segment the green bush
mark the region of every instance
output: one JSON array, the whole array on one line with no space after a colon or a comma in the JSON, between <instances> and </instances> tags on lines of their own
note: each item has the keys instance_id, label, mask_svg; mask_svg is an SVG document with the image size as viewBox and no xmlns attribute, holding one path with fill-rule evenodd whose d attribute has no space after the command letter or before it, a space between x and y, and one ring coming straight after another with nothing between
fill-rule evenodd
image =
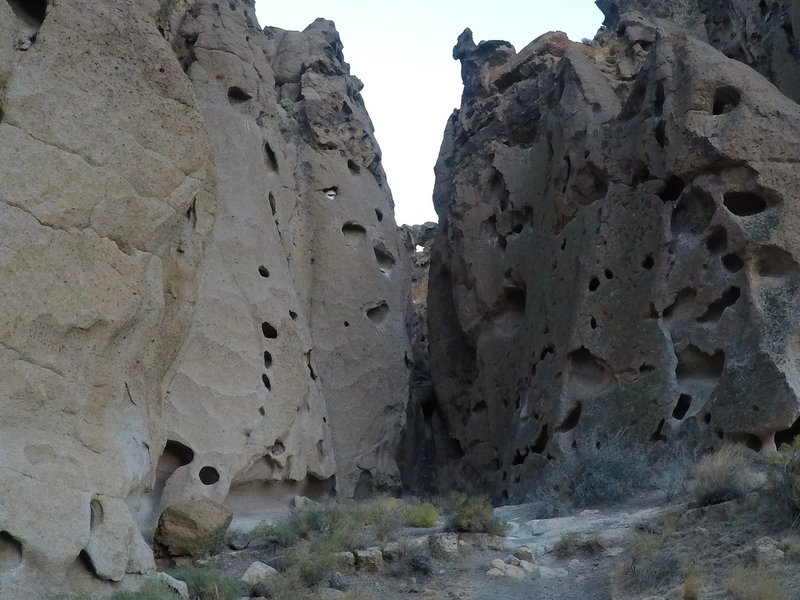
<instances>
[{"instance_id":1,"label":"green bush","mask_svg":"<svg viewBox=\"0 0 800 600\"><path fill-rule=\"evenodd\" d=\"M244 591L240 582L219 571L211 569L202 569L194 567L177 570L172 575L188 585L190 596L193 600L238 600L243 595Z\"/></svg>"},{"instance_id":2,"label":"green bush","mask_svg":"<svg viewBox=\"0 0 800 600\"><path fill-rule=\"evenodd\" d=\"M492 505L484 500L458 493L454 493L449 496L445 504L445 510L448 520L447 528L451 531L479 533L488 533L498 535L504 535L507 528L506 524L494 516Z\"/></svg>"},{"instance_id":3,"label":"green bush","mask_svg":"<svg viewBox=\"0 0 800 600\"><path fill-rule=\"evenodd\" d=\"M422 504L409 505L408 509L407 524L412 527L425 528L433 527L438 523L440 516L438 509L432 503L420 503Z\"/></svg>"},{"instance_id":4,"label":"green bush","mask_svg":"<svg viewBox=\"0 0 800 600\"><path fill-rule=\"evenodd\" d=\"M114 593L109 600L167 600L177 598L176 592L168 585L161 581L147 581L138 591L122 591Z\"/></svg>"}]
</instances>

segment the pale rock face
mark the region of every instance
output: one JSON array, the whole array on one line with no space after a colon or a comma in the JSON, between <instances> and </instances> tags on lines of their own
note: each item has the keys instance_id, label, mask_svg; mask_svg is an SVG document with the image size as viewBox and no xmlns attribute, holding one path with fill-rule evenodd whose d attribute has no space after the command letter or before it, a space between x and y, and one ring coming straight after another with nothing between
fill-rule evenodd
<instances>
[{"instance_id":1,"label":"pale rock face","mask_svg":"<svg viewBox=\"0 0 800 600\"><path fill-rule=\"evenodd\" d=\"M145 540L164 507L188 499L205 499L226 504L237 517L269 509L295 494L351 496L399 479L393 455L406 410L409 347L404 322L407 270L372 127L332 23L319 20L302 33L258 29L251 2L153 1L24 3L0 0L0 271L4 300L0 313L0 596L13 600L72 590L89 590L152 571L154 558Z\"/></svg>"},{"instance_id":2,"label":"pale rock face","mask_svg":"<svg viewBox=\"0 0 800 600\"><path fill-rule=\"evenodd\" d=\"M0 310L0 481L0 543L3 555L0 594L5 598L38 597L43 590L79 587L94 577L117 582L130 570L152 569L152 561L125 501L148 487L163 439L161 399L172 362L188 329L195 292L195 273L214 210L210 144L190 85L175 62L172 50L135 3L108 4L78 1L51 5L33 44L26 48L18 42L35 20L15 3L0 2L0 162L3 184L0 194L0 272L4 301ZM189 223L185 214L192 205L197 218Z\"/></svg>"},{"instance_id":3,"label":"pale rock face","mask_svg":"<svg viewBox=\"0 0 800 600\"><path fill-rule=\"evenodd\" d=\"M411 447L430 450L415 460L437 465L439 487L462 486L503 499L522 499L548 462L556 462L589 428L626 429L643 444L678 439L708 448L724 438L767 450L792 437L800 410L798 356L800 274L797 201L800 179L791 157L797 156L800 108L759 74L671 24L632 13L619 16L615 30L603 33L591 46L569 42L562 34L546 34L515 55L502 41L474 45L469 34L461 37L453 55L461 59L465 90L462 106L448 124L437 169L434 199L442 221L432 251L428 309L435 408L428 407Z\"/></svg>"}]
</instances>

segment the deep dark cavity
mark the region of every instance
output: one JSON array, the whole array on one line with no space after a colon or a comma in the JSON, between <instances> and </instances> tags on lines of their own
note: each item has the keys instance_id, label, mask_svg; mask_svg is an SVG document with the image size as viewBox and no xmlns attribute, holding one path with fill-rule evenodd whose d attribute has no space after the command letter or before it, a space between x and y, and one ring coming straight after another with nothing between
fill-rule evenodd
<instances>
[{"instance_id":1,"label":"deep dark cavity","mask_svg":"<svg viewBox=\"0 0 800 600\"><path fill-rule=\"evenodd\" d=\"M6 0L17 16L32 24L42 25L45 19L48 4L47 0Z\"/></svg>"},{"instance_id":2,"label":"deep dark cavity","mask_svg":"<svg viewBox=\"0 0 800 600\"><path fill-rule=\"evenodd\" d=\"M769 208L769 205L764 197L758 194L751 192L732 192L725 193L723 203L728 210L735 215L741 217L752 216L763 212Z\"/></svg>"},{"instance_id":3,"label":"deep dark cavity","mask_svg":"<svg viewBox=\"0 0 800 600\"><path fill-rule=\"evenodd\" d=\"M716 89L712 107L712 115L720 115L728 113L735 109L739 104L741 100L741 92L730 86L724 86Z\"/></svg>"},{"instance_id":4,"label":"deep dark cavity","mask_svg":"<svg viewBox=\"0 0 800 600\"><path fill-rule=\"evenodd\" d=\"M233 86L228 89L227 96L230 103L234 105L241 104L250 100L254 97L253 96L241 88L237 86Z\"/></svg>"},{"instance_id":5,"label":"deep dark cavity","mask_svg":"<svg viewBox=\"0 0 800 600\"><path fill-rule=\"evenodd\" d=\"M201 482L205 485L212 485L218 482L220 478L219 472L213 467L209 466L205 466L200 469L199 476Z\"/></svg>"}]
</instances>

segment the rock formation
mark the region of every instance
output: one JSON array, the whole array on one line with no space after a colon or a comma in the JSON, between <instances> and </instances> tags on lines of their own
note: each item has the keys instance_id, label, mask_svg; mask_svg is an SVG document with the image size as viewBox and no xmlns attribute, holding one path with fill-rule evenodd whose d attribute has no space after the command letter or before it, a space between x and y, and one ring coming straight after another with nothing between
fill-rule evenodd
<instances>
[{"instance_id":1,"label":"rock formation","mask_svg":"<svg viewBox=\"0 0 800 600\"><path fill-rule=\"evenodd\" d=\"M416 456L438 468L437 487L464 487L505 500L523 499L548 463L555 464L590 428L626 429L646 444L678 439L708 447L726 438L767 450L795 435L800 407L799 336L800 242L796 226L800 177L796 168L800 114L794 80L797 70L784 59L796 46L789 3L773 3L758 20L737 1L702 11L691 2L661 3L678 23L627 11L630 6L645 9L645 2L602 2L609 26L591 45L572 43L561 33L543 35L518 53L505 41L474 43L468 30L459 38L453 56L461 61L464 89L461 107L448 122L436 173L434 200L441 224L432 251L428 312L434 407L426 409L423 424L408 424L420 433L409 444L434 456ZM682 11L704 25L704 33L681 28ZM725 54L745 61L775 80L786 95L750 66ZM722 24L723 15L736 15L742 22Z\"/></svg>"},{"instance_id":2,"label":"rock formation","mask_svg":"<svg viewBox=\"0 0 800 600\"><path fill-rule=\"evenodd\" d=\"M3 306L0 310L0 480L0 597L13 600L125 582L153 567L152 551L145 541L164 506L188 499L223 501L237 518L261 511L295 493L352 495L399 482L394 456L407 393L409 347L404 322L407 269L371 124L332 22L319 20L302 33L258 28L252 2L122 0L114 3L0 0L0 214Z\"/></svg>"}]
</instances>

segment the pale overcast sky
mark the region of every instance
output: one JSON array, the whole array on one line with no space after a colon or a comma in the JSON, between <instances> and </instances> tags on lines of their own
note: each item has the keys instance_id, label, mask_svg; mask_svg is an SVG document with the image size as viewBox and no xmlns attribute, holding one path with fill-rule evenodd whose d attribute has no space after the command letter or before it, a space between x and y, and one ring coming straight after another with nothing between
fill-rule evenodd
<instances>
[{"instance_id":1,"label":"pale overcast sky","mask_svg":"<svg viewBox=\"0 0 800 600\"><path fill-rule=\"evenodd\" d=\"M257 0L257 13L261 26L275 26L285 29L301 30L320 16L334 21L343 41L345 59L351 64L351 72L366 84L362 94L376 130L376 136L383 153L383 164L395 198L397 224L437 220L432 204L433 172L447 118L459 104L462 89L459 64L452 59L452 49L459 34L468 26L472 29L475 41L494 39L508 40L519 50L544 32L563 30L574 40L594 37L603 17L592 0L405 0L401 2L377 2L373 0Z\"/></svg>"}]
</instances>

